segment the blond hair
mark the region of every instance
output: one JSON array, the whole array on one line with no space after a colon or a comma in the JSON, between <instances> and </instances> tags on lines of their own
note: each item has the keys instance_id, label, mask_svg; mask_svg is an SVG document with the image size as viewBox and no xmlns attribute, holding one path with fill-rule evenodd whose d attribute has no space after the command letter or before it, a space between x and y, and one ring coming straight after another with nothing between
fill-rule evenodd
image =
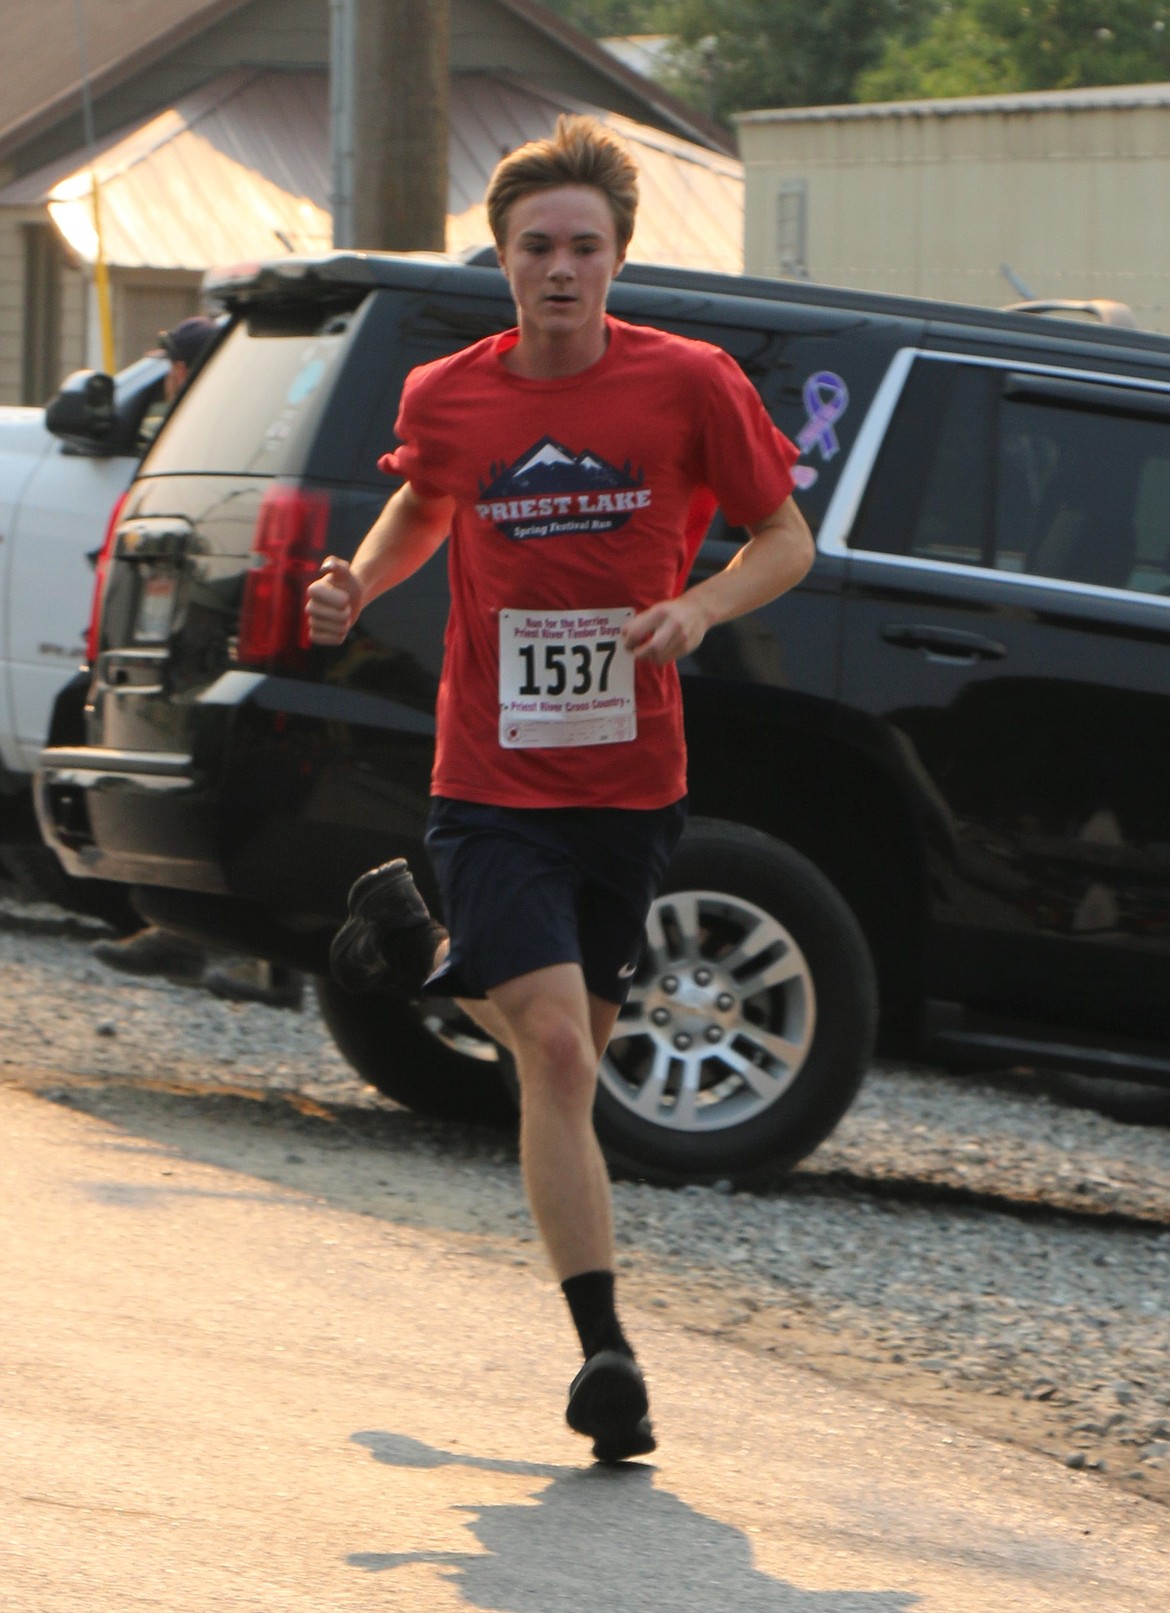
<instances>
[{"instance_id":1,"label":"blond hair","mask_svg":"<svg viewBox=\"0 0 1170 1613\"><path fill-rule=\"evenodd\" d=\"M619 255L623 255L632 236L638 199L637 167L620 141L593 117L560 115L552 138L529 142L503 158L494 171L486 195L487 217L498 249L504 250L509 210L515 202L532 192L569 185L588 185L603 193L613 216Z\"/></svg>"}]
</instances>

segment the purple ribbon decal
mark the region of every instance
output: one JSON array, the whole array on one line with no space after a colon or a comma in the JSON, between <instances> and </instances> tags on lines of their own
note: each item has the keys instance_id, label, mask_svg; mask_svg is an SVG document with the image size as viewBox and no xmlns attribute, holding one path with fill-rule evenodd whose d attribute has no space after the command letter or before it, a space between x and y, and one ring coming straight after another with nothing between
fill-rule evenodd
<instances>
[{"instance_id":1,"label":"purple ribbon decal","mask_svg":"<svg viewBox=\"0 0 1170 1613\"><path fill-rule=\"evenodd\" d=\"M803 386L803 402L809 418L795 440L803 455L816 446L824 460L830 460L839 450L840 444L833 428L848 406L849 396L846 382L834 372L820 371L809 377Z\"/></svg>"}]
</instances>

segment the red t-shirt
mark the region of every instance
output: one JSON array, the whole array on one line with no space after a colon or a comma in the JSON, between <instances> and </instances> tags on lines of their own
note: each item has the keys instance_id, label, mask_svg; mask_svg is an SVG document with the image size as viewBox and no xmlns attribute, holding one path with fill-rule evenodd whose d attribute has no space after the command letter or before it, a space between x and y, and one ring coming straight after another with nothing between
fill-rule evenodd
<instances>
[{"instance_id":1,"label":"red t-shirt","mask_svg":"<svg viewBox=\"0 0 1170 1613\"><path fill-rule=\"evenodd\" d=\"M677 668L630 662L615 640L615 611L635 613L680 593L716 506L733 525L752 525L780 505L794 488L790 468L799 452L772 424L755 390L732 359L718 347L607 318L608 346L596 364L568 378L528 380L505 367L501 357L519 338L515 329L416 369L406 379L395 429L402 446L378 462L426 497L453 496L457 505L449 546L451 602L438 702L438 739L432 793L505 807L662 807L686 793L682 701Z\"/></svg>"}]
</instances>

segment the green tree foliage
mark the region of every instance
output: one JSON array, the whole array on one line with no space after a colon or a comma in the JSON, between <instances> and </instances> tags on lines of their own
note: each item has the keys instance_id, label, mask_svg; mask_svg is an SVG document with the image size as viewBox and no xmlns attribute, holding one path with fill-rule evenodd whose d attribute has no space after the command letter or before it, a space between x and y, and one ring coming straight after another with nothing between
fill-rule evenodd
<instances>
[{"instance_id":1,"label":"green tree foliage","mask_svg":"<svg viewBox=\"0 0 1170 1613\"><path fill-rule=\"evenodd\" d=\"M1170 79L1170 0L549 0L551 8L592 35L656 32L675 34L680 44L663 82L686 100L721 117L753 108L963 95Z\"/></svg>"},{"instance_id":2,"label":"green tree foliage","mask_svg":"<svg viewBox=\"0 0 1170 1613\"><path fill-rule=\"evenodd\" d=\"M733 112L766 107L827 104L853 100L855 79L881 59L888 37L915 37L932 16L939 0L784 0L675 0L674 28L690 52L681 56L671 88L726 118Z\"/></svg>"},{"instance_id":3,"label":"green tree foliage","mask_svg":"<svg viewBox=\"0 0 1170 1613\"><path fill-rule=\"evenodd\" d=\"M858 73L877 64L889 36L917 35L931 18L940 0L656 0L549 0L550 8L594 36L655 32L676 34L680 45L662 78L665 84L686 100L725 119L736 111L769 106L820 104L853 99L852 87Z\"/></svg>"},{"instance_id":4,"label":"green tree foliage","mask_svg":"<svg viewBox=\"0 0 1170 1613\"><path fill-rule=\"evenodd\" d=\"M917 39L891 38L878 65L859 75L855 95L862 100L904 99L1170 80L1170 4L1157 0L954 0L939 6L929 28Z\"/></svg>"}]
</instances>

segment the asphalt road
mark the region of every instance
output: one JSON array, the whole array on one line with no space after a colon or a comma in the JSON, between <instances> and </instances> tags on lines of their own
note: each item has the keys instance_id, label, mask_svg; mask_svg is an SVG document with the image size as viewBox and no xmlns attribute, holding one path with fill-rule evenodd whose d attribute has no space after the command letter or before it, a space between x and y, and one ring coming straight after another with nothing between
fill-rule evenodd
<instances>
[{"instance_id":1,"label":"asphalt road","mask_svg":"<svg viewBox=\"0 0 1170 1613\"><path fill-rule=\"evenodd\" d=\"M0 1605L16 1613L394 1610L586 1613L614 1608L692 1613L979 1613L1161 1610L1170 1604L1170 1517L1164 1509L1032 1456L842 1390L816 1375L721 1348L648 1313L631 1318L651 1383L661 1448L653 1463L601 1470L562 1422L564 1388L576 1363L558 1295L540 1274L478 1257L474 1237L391 1225L238 1170L185 1156L180 1135L161 1141L4 1085L0 1090L0 1171L5 1203L0 1251Z\"/></svg>"}]
</instances>

